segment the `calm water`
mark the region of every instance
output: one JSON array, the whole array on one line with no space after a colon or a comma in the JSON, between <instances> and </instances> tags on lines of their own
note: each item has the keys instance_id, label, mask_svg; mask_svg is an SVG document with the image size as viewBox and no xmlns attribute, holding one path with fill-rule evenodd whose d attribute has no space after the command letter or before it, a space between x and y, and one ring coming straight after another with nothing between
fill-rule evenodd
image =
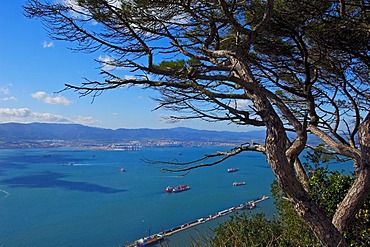
<instances>
[{"instance_id":1,"label":"calm water","mask_svg":"<svg viewBox=\"0 0 370 247\"><path fill-rule=\"evenodd\" d=\"M160 167L144 163L143 158L156 160L179 161L187 161L201 157L206 153L230 149L226 147L170 147L166 148L147 148L137 151L84 151L68 149L32 149L0 150L0 246L117 246L130 243L150 233L152 234L251 200L262 195L270 195L270 185L274 177L263 155L256 153L246 153L230 159L214 167L208 167L195 170L185 176L161 171ZM189 234L197 234L196 230L192 229L172 236L169 240L169 246L188 246ZM257 205L256 209L250 212L263 212L268 216L272 216L274 212L273 200L271 199ZM169 185L174 186L187 183L192 189L178 194L166 194L162 191ZM215 226L225 218L201 225L196 229L203 230ZM231 185L235 181L246 181L248 185L236 187ZM239 167L239 172L227 174L226 169L232 167ZM75 166L64 166L72 161ZM126 172L120 172L120 167L124 168Z\"/></svg>"}]
</instances>

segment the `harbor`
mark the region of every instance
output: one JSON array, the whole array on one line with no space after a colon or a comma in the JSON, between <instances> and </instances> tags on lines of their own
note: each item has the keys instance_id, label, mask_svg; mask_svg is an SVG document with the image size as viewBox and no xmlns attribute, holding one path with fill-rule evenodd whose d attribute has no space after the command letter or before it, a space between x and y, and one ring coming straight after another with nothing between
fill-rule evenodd
<instances>
[{"instance_id":1,"label":"harbor","mask_svg":"<svg viewBox=\"0 0 370 247\"><path fill-rule=\"evenodd\" d=\"M222 216L229 214L238 210L245 210L243 209L251 210L255 208L257 203L261 202L268 199L268 196L262 196L251 201L235 206L229 208L210 215L205 217L202 217L197 219L180 225L153 235L138 240L131 244L124 246L127 247L135 247L146 246L157 243L161 241L166 237L170 236L174 234L187 229L204 223L208 221L213 220ZM150 241L154 239L157 241Z\"/></svg>"}]
</instances>

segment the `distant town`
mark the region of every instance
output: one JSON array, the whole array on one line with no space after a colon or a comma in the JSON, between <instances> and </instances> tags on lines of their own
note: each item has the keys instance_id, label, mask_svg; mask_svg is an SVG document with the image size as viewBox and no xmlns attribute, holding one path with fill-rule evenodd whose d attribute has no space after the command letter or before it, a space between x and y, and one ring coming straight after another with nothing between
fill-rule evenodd
<instances>
[{"instance_id":1,"label":"distant town","mask_svg":"<svg viewBox=\"0 0 370 247\"><path fill-rule=\"evenodd\" d=\"M0 149L10 149L33 148L71 148L83 150L139 150L143 147L177 147L181 146L186 147L194 146L192 147L211 146L233 146L237 143L225 142L217 142L213 141L203 142L186 142L167 140L156 140L140 141L118 142L113 142L103 141L99 142L88 140L67 141L65 140L37 140L33 141L19 141L0 142Z\"/></svg>"},{"instance_id":2,"label":"distant town","mask_svg":"<svg viewBox=\"0 0 370 247\"><path fill-rule=\"evenodd\" d=\"M217 145L222 146L233 146L249 142L263 142L265 132L261 130L245 132L215 131L186 128L181 127L169 129L115 129L117 130L99 128L73 124L59 124L37 123L26 124L16 123L7 123L5 124L0 124L0 149L39 148L67 148L95 150L138 150L144 147L165 147L192 146L196 147Z\"/></svg>"}]
</instances>

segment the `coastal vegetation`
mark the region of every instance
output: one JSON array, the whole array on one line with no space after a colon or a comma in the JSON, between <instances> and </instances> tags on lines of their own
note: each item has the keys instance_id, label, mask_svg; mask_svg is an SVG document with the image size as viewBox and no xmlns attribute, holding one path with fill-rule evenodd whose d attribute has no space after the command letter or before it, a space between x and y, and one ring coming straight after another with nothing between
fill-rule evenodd
<instances>
[{"instance_id":1,"label":"coastal vegetation","mask_svg":"<svg viewBox=\"0 0 370 247\"><path fill-rule=\"evenodd\" d=\"M314 234L307 223L297 214L290 202L284 199L286 195L281 189L275 181L271 186L272 195L275 199L275 204L277 208L277 213L276 217L272 219L268 219L262 214L243 214L232 217L229 221L218 226L215 231L215 237L208 241L213 246L320 246L320 242L315 238ZM331 162L338 162L344 160L337 160L337 157L325 152L323 145L319 145L313 150L308 152L306 156L307 163L305 165L309 171L309 179L310 195L325 213L328 217L332 218L337 206L343 199L354 182L353 175L350 171L341 171L329 169L327 164ZM370 246L370 206L369 202L370 198L368 196L365 202L344 234L346 241L352 246Z\"/></svg>"},{"instance_id":2,"label":"coastal vegetation","mask_svg":"<svg viewBox=\"0 0 370 247\"><path fill-rule=\"evenodd\" d=\"M349 246L352 240L351 229L355 220L368 212L362 210L370 191L370 78L369 68L370 60L369 47L370 33L369 2L356 0L343 1L315 0L263 0L259 1L219 0L196 1L188 0L84 0L54 1L29 0L24 8L27 17L41 19L52 38L73 43L73 50L89 53L104 52L110 59L101 60L100 79L88 80L78 86L73 82L65 85L65 89L77 90L82 96L91 95L95 97L106 91L132 86L158 92L158 108L171 110L175 113L167 120L174 121L199 119L212 122L225 121L231 124L264 128L266 134L263 143L241 143L233 149L205 155L203 159L198 159L183 166L177 162L175 171L188 172L195 168L215 165L242 152L253 151L264 153L273 172L284 199L302 222L308 226L316 238L307 239L325 246ZM322 148L330 153L352 161L355 171L349 175L329 173L324 169L312 169L304 166L301 157L308 144L308 135L313 135L326 144ZM249 221L243 216L236 221ZM268 224L257 216L257 220L264 224Z\"/></svg>"}]
</instances>

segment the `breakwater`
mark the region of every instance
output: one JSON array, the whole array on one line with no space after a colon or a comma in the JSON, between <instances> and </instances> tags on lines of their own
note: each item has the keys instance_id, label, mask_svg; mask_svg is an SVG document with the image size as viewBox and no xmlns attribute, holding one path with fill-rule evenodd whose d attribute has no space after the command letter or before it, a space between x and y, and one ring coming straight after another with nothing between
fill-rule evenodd
<instances>
[{"instance_id":1,"label":"breakwater","mask_svg":"<svg viewBox=\"0 0 370 247\"><path fill-rule=\"evenodd\" d=\"M250 210L255 208L257 203L261 202L268 199L270 197L266 196L262 196L251 201L223 210L205 217L200 218L180 225L153 235L152 235L147 238L150 238L156 236L160 236L161 239L158 239L158 241L163 239L165 237L171 236L171 235L187 229L217 218L223 216L224 216L237 210L249 209ZM127 247L135 247L146 246L141 244L142 240L144 239L140 239L131 244L127 245L124 246Z\"/></svg>"}]
</instances>

